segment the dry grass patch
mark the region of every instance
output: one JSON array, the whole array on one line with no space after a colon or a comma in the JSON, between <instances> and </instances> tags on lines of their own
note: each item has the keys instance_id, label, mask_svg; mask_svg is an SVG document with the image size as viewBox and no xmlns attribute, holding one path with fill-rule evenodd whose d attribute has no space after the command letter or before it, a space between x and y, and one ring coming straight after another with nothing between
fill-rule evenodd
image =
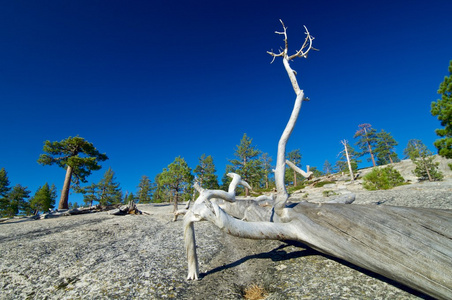
<instances>
[{"instance_id":1,"label":"dry grass patch","mask_svg":"<svg viewBox=\"0 0 452 300\"><path fill-rule=\"evenodd\" d=\"M260 285L254 284L245 288L243 298L249 300L260 300L265 299L268 295L267 291L262 287Z\"/></svg>"}]
</instances>

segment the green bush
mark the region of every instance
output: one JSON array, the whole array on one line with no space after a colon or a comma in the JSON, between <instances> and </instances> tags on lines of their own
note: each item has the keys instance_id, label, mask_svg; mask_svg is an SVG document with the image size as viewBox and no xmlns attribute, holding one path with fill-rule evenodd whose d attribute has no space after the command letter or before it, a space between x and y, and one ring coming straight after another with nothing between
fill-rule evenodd
<instances>
[{"instance_id":1,"label":"green bush","mask_svg":"<svg viewBox=\"0 0 452 300\"><path fill-rule=\"evenodd\" d=\"M397 186L403 185L405 180L398 171L391 166L388 166L384 168L375 168L369 173L363 177L363 187L368 190L381 190L390 189Z\"/></svg>"},{"instance_id":2,"label":"green bush","mask_svg":"<svg viewBox=\"0 0 452 300\"><path fill-rule=\"evenodd\" d=\"M322 193L324 197L327 197L331 196L336 195L338 194L331 190L324 190L326 191L322 191L324 192Z\"/></svg>"}]
</instances>

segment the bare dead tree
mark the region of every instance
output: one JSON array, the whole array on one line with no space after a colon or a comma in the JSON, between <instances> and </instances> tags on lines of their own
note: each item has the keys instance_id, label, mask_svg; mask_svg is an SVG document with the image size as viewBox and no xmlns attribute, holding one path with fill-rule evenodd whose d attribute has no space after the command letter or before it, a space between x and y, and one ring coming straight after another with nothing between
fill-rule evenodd
<instances>
[{"instance_id":1,"label":"bare dead tree","mask_svg":"<svg viewBox=\"0 0 452 300\"><path fill-rule=\"evenodd\" d=\"M228 191L203 189L196 183L195 187L201 195L185 213L184 220L184 237L188 263L188 279L195 280L199 278L194 222L209 221L227 233L238 237L258 239L293 240L299 241L319 251L345 260L359 266L380 274L425 293L438 298L452 298L452 211L431 209L343 204L353 202L348 199L322 204L303 202L286 206L289 197L284 182L286 144L295 125L304 97L303 91L299 88L295 73L289 65L289 61L298 57L306 57L312 49L313 38L305 27L306 39L301 48L292 55L288 55L287 29L282 21L283 32L275 32L284 36L285 48L278 53L268 52L274 59L281 56L296 95L295 103L291 115L278 144L277 164L275 169L276 195L259 197L251 200L238 200L235 196L235 190L238 185L248 186L239 175L232 173L227 174L232 178Z\"/></svg>"},{"instance_id":2,"label":"bare dead tree","mask_svg":"<svg viewBox=\"0 0 452 300\"><path fill-rule=\"evenodd\" d=\"M309 179L310 179L313 174L313 172L309 170L310 168L308 164L307 166L307 170L306 172L301 169L293 163L291 161L287 160L284 162L297 173L298 173L304 177L304 178Z\"/></svg>"},{"instance_id":3,"label":"bare dead tree","mask_svg":"<svg viewBox=\"0 0 452 300\"><path fill-rule=\"evenodd\" d=\"M350 158L349 156L347 144L349 142L346 140L342 140L341 142L344 147L344 150L346 157L349 170L350 173L351 181L354 181L354 177L353 170L351 164Z\"/></svg>"}]
</instances>

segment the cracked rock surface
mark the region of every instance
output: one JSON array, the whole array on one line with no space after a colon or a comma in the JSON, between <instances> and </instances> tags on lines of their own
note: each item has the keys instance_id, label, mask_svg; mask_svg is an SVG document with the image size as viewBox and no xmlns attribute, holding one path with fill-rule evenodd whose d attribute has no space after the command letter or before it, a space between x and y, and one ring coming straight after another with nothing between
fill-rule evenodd
<instances>
[{"instance_id":1,"label":"cracked rock surface","mask_svg":"<svg viewBox=\"0 0 452 300\"><path fill-rule=\"evenodd\" d=\"M166 204L139 205L139 209L150 215L111 216L106 213L97 213L31 221L16 219L0 223L0 299L242 299L244 288L256 283L267 291L269 299L420 299L421 295L384 278L347 263L321 254L300 244L275 241L241 239L229 236L207 222L195 223L201 281L185 281L187 270L183 238L182 221L172 222L172 205ZM386 191L369 192L356 190L356 204L418 206L452 209L452 180L440 182L411 184Z\"/></svg>"}]
</instances>

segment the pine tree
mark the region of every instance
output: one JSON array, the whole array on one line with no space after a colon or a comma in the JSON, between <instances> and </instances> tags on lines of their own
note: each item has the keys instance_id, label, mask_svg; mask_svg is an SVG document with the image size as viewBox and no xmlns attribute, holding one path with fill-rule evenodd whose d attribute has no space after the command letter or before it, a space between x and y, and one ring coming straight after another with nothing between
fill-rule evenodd
<instances>
[{"instance_id":1,"label":"pine tree","mask_svg":"<svg viewBox=\"0 0 452 300\"><path fill-rule=\"evenodd\" d=\"M54 142L46 141L44 144L43 151L47 153L39 155L38 163L45 165L49 165L56 164L60 167L66 169L66 175L58 208L61 209L69 209L68 200L71 182L77 185L81 182L86 182L86 177L90 175L93 170L98 170L102 167L97 162L106 160L109 158L105 154L101 154L93 145L93 144L80 137L76 136L77 137L70 137L59 142Z\"/></svg>"},{"instance_id":2,"label":"pine tree","mask_svg":"<svg viewBox=\"0 0 452 300\"><path fill-rule=\"evenodd\" d=\"M451 60L448 68L449 74L440 85L437 93L441 95L441 99L438 99L437 102L432 102L431 107L431 114L437 117L441 124L444 128L435 130L436 133L441 139L436 140L434 144L437 149L439 155L447 158L452 158L452 60Z\"/></svg>"},{"instance_id":3,"label":"pine tree","mask_svg":"<svg viewBox=\"0 0 452 300\"><path fill-rule=\"evenodd\" d=\"M313 172L313 176L316 177L320 177L324 175L325 174L321 171L316 168L318 167L313 166L311 167L310 167L309 171L312 172Z\"/></svg>"},{"instance_id":4,"label":"pine tree","mask_svg":"<svg viewBox=\"0 0 452 300\"><path fill-rule=\"evenodd\" d=\"M126 195L124 199L124 204L126 205L131 201L135 202L139 199L132 193L128 194L126 192Z\"/></svg>"},{"instance_id":5,"label":"pine tree","mask_svg":"<svg viewBox=\"0 0 452 300\"><path fill-rule=\"evenodd\" d=\"M115 174L110 167L105 173L103 177L97 185L98 187L98 198L101 205L106 206L114 204L120 204L122 199L122 194L120 184L116 182Z\"/></svg>"},{"instance_id":6,"label":"pine tree","mask_svg":"<svg viewBox=\"0 0 452 300\"><path fill-rule=\"evenodd\" d=\"M259 186L261 181L263 177L263 168L261 160L259 160L259 156L262 152L252 145L252 139L247 137L246 132L242 138L240 143L237 147L234 154L236 158L228 161L232 164L231 171L238 174L247 182L252 186ZM250 193L246 187L245 191L246 197Z\"/></svg>"},{"instance_id":7,"label":"pine tree","mask_svg":"<svg viewBox=\"0 0 452 300\"><path fill-rule=\"evenodd\" d=\"M1 169L0 170L0 214L6 214L6 211L9 204L9 201L7 197L10 190L11 190L10 185L10 184L6 170L3 168Z\"/></svg>"},{"instance_id":8,"label":"pine tree","mask_svg":"<svg viewBox=\"0 0 452 300\"><path fill-rule=\"evenodd\" d=\"M76 190L78 194L79 193L83 194L83 200L85 204L85 205L90 207L93 206L93 202L99 202L99 198L98 191L99 187L97 183L93 183L89 185L82 188L79 188Z\"/></svg>"},{"instance_id":9,"label":"pine tree","mask_svg":"<svg viewBox=\"0 0 452 300\"><path fill-rule=\"evenodd\" d=\"M233 167L230 165L226 165L226 169L224 174L223 175L221 180L221 184L220 189L225 190L223 191L228 191L229 187L229 185L233 179L226 175L229 174L227 173L233 172ZM236 194L238 195L243 191L242 186L238 186L236 189Z\"/></svg>"},{"instance_id":10,"label":"pine tree","mask_svg":"<svg viewBox=\"0 0 452 300\"><path fill-rule=\"evenodd\" d=\"M48 183L46 183L41 187L39 187L35 194L30 200L30 208L36 212L42 211L40 212L45 212L54 207L56 199L56 193L51 191L53 190L49 187Z\"/></svg>"},{"instance_id":11,"label":"pine tree","mask_svg":"<svg viewBox=\"0 0 452 300\"><path fill-rule=\"evenodd\" d=\"M176 157L174 162L168 165L168 167L163 170L159 177L159 183L163 186L167 186L169 190L173 196L174 210L177 211L177 205L180 199L188 200L191 194L191 187L194 177L191 173L191 170L185 160L179 156L180 157Z\"/></svg>"},{"instance_id":12,"label":"pine tree","mask_svg":"<svg viewBox=\"0 0 452 300\"><path fill-rule=\"evenodd\" d=\"M358 138L358 140L356 144L361 150L362 151L360 155L363 156L369 153L370 157L371 158L367 160L372 162L375 168L376 164L374 156L373 149L375 146L377 138L376 135L376 130L371 127L371 124L367 124L362 124L358 125L359 128L356 133L355 132L354 138Z\"/></svg>"},{"instance_id":13,"label":"pine tree","mask_svg":"<svg viewBox=\"0 0 452 300\"><path fill-rule=\"evenodd\" d=\"M331 164L328 160L325 160L323 167L323 172L326 174L331 174L333 171L333 166Z\"/></svg>"},{"instance_id":14,"label":"pine tree","mask_svg":"<svg viewBox=\"0 0 452 300\"><path fill-rule=\"evenodd\" d=\"M443 174L438 170L439 162L434 163L434 158L431 151L427 147L421 140L413 139L408 142L407 146L404 150L405 157L409 157L413 162L416 166L413 172L420 180L424 180L435 181L443 179Z\"/></svg>"},{"instance_id":15,"label":"pine tree","mask_svg":"<svg viewBox=\"0 0 452 300\"><path fill-rule=\"evenodd\" d=\"M260 158L262 165L264 177L265 185L265 189L268 189L270 186L271 175L273 174L271 165L272 159L268 154L269 153L262 153L261 157Z\"/></svg>"},{"instance_id":16,"label":"pine tree","mask_svg":"<svg viewBox=\"0 0 452 300\"><path fill-rule=\"evenodd\" d=\"M302 156L300 152L300 149L296 149L291 151L286 154L286 159L290 161L296 165L297 167L301 168L301 160ZM285 176L285 182L289 184L290 183L292 183L294 187L297 186L297 179L300 175L294 170L292 170L292 177L290 173L286 171ZM286 169L290 169L290 168L286 166Z\"/></svg>"},{"instance_id":17,"label":"pine tree","mask_svg":"<svg viewBox=\"0 0 452 300\"><path fill-rule=\"evenodd\" d=\"M199 163L194 170L194 172L197 177L198 182L201 187L207 189L219 189L218 179L215 173L216 171L215 166L213 162L213 158L210 155L206 157L203 153L199 159Z\"/></svg>"},{"instance_id":18,"label":"pine tree","mask_svg":"<svg viewBox=\"0 0 452 300\"><path fill-rule=\"evenodd\" d=\"M152 202L153 194L154 189L155 191L155 186L154 186L149 178L145 175L143 175L140 180L138 187L137 195L137 199L139 203L148 203Z\"/></svg>"},{"instance_id":19,"label":"pine tree","mask_svg":"<svg viewBox=\"0 0 452 300\"><path fill-rule=\"evenodd\" d=\"M19 184L17 184L10 190L7 196L8 206L7 204L6 210L2 214L10 217L18 214L22 211L26 214L30 212L30 208L29 204L27 200L29 197L30 192L27 188Z\"/></svg>"},{"instance_id":20,"label":"pine tree","mask_svg":"<svg viewBox=\"0 0 452 300\"><path fill-rule=\"evenodd\" d=\"M374 150L375 154L377 158L377 165L384 165L400 161L400 160L394 150L394 148L399 144L395 140L391 135L391 134L383 130L376 134L376 146Z\"/></svg>"}]
</instances>

